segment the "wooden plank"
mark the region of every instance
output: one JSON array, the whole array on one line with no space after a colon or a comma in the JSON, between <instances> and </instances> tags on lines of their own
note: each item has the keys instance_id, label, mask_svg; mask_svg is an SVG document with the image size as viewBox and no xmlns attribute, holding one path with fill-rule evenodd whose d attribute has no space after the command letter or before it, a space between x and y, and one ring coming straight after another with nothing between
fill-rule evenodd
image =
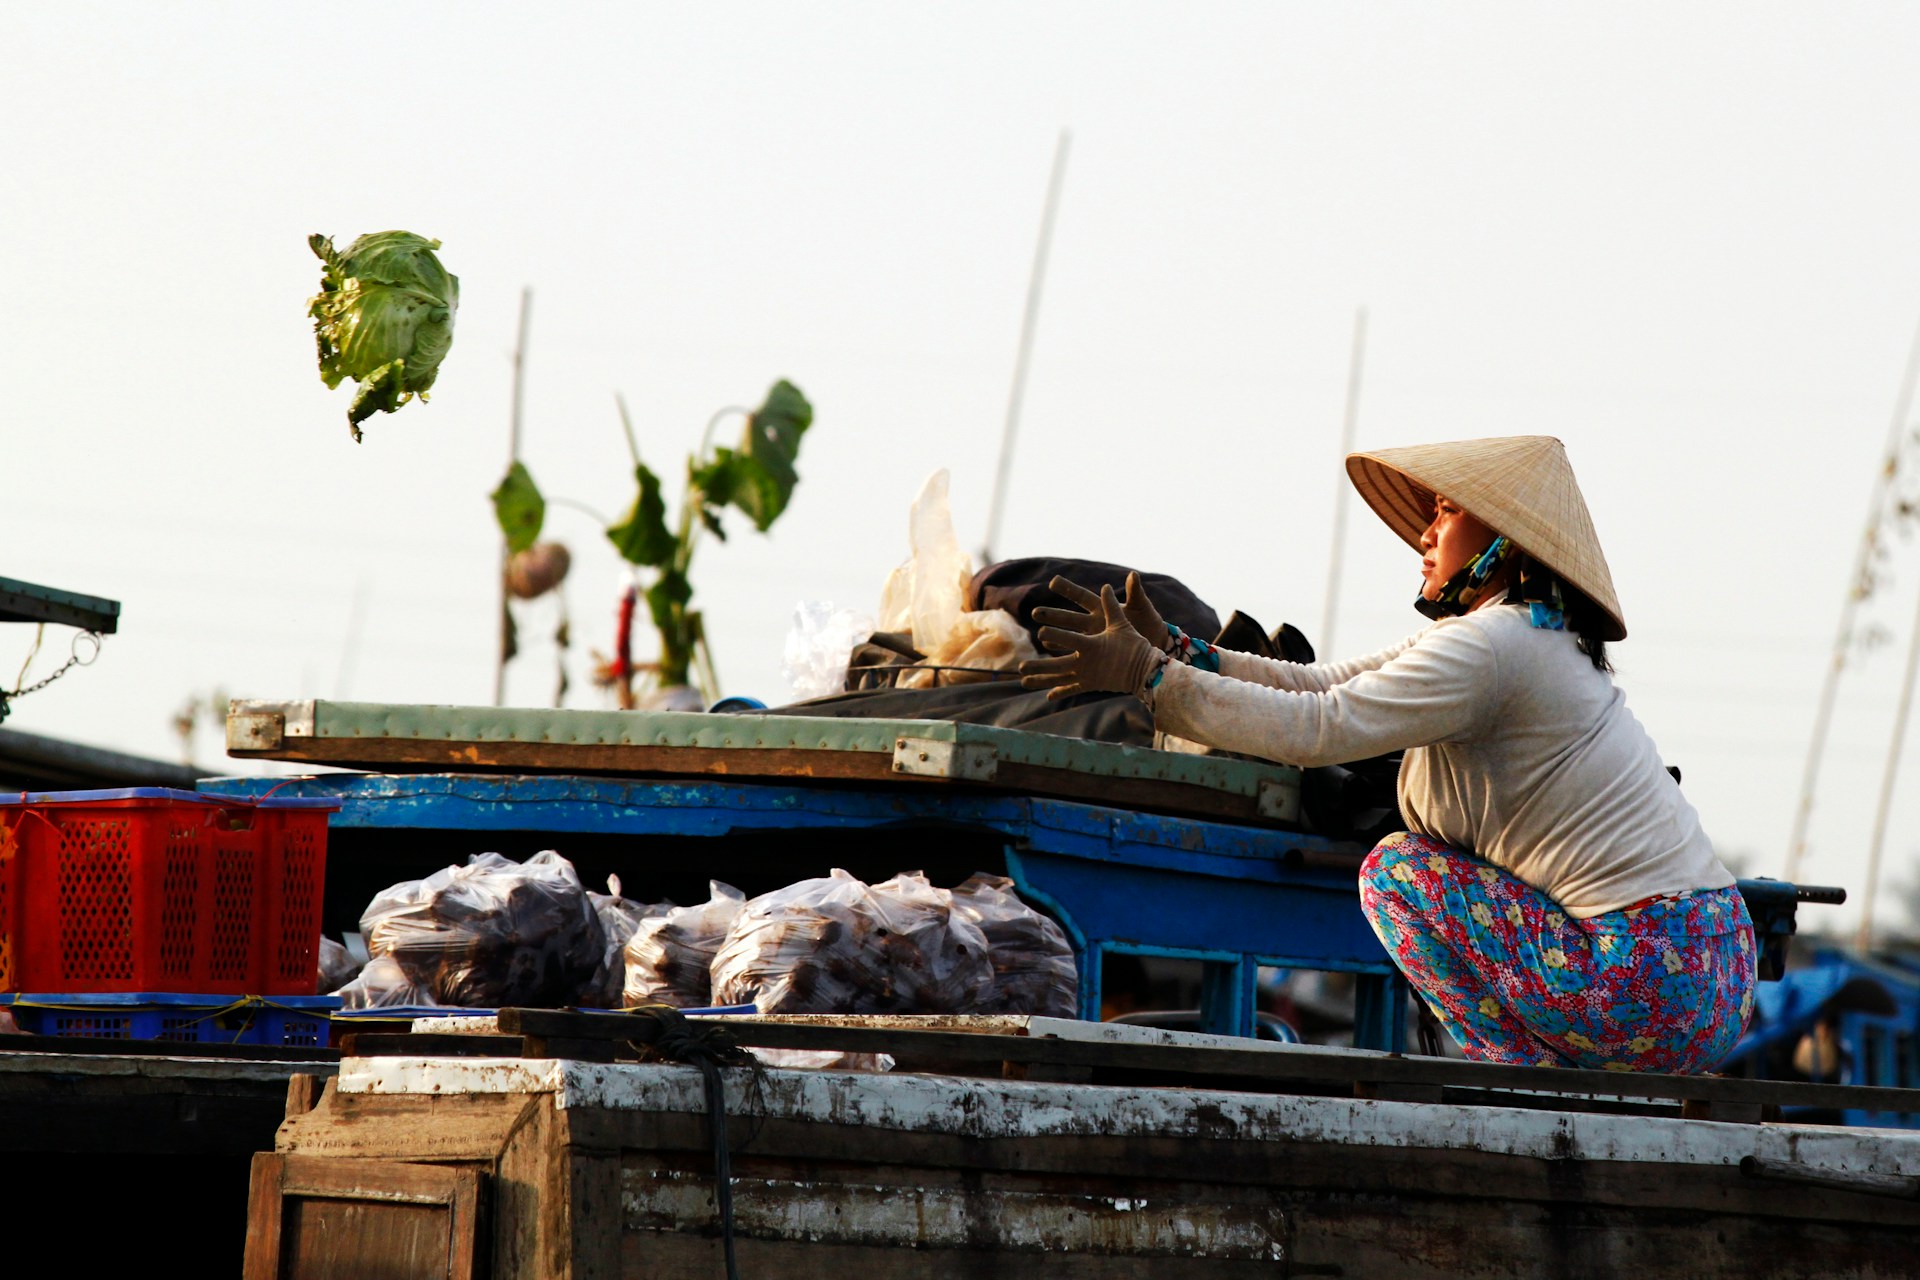
<instances>
[{"instance_id":1,"label":"wooden plank","mask_svg":"<svg viewBox=\"0 0 1920 1280\"><path fill-rule=\"evenodd\" d=\"M501 1135L494 1168L492 1240L494 1280L560 1280L568 1275L569 1235L575 1230L592 1225L568 1222L565 1189L556 1183L556 1171L565 1155L558 1134L552 1097L542 1096L512 1099L520 1105L511 1128Z\"/></svg>"},{"instance_id":2,"label":"wooden plank","mask_svg":"<svg viewBox=\"0 0 1920 1280\"><path fill-rule=\"evenodd\" d=\"M1034 1037L767 1022L717 1017L737 1043L758 1047L823 1049L890 1054L902 1062L923 1058L963 1062L1032 1064L1318 1085L1322 1091L1350 1092L1355 1084L1427 1086L1704 1101L1724 1105L1817 1107L1920 1115L1920 1090L1715 1077L1528 1067L1382 1054L1298 1050L1194 1048L1172 1045L1105 1043ZM634 1020L622 1014L504 1008L499 1014L499 1029L507 1034L625 1041L635 1035Z\"/></svg>"},{"instance_id":3,"label":"wooden plank","mask_svg":"<svg viewBox=\"0 0 1920 1280\"><path fill-rule=\"evenodd\" d=\"M983 1180L955 1170L914 1166L830 1166L811 1160L780 1162L757 1160L734 1171L735 1233L738 1240L791 1240L830 1245L911 1248L929 1255L958 1252L991 1256L1103 1254L1113 1256L1283 1262L1287 1225L1270 1192L1162 1179L1143 1169L1121 1179L1090 1171L1084 1176L1011 1174ZM627 1231L713 1235L719 1228L708 1162L635 1151L622 1163L620 1220Z\"/></svg>"},{"instance_id":4,"label":"wooden plank","mask_svg":"<svg viewBox=\"0 0 1920 1280\"><path fill-rule=\"evenodd\" d=\"M1329 1270L1280 1269L1276 1262L1080 1254L1019 1253L985 1250L919 1250L901 1247L834 1245L802 1240L744 1240L737 1240L737 1260L743 1277L859 1277L863 1280L1097 1280L1266 1280L1277 1276L1348 1275L1364 1274L1334 1268ZM623 1238L624 1275L652 1280L711 1280L724 1274L720 1241L678 1232L631 1232Z\"/></svg>"},{"instance_id":5,"label":"wooden plank","mask_svg":"<svg viewBox=\"0 0 1920 1280\"><path fill-rule=\"evenodd\" d=\"M0 1035L0 1053L16 1054L103 1055L117 1057L159 1057L243 1061L336 1063L342 1056L338 1049L301 1046L275 1046L55 1036L5 1033Z\"/></svg>"},{"instance_id":6,"label":"wooden plank","mask_svg":"<svg viewBox=\"0 0 1920 1280\"><path fill-rule=\"evenodd\" d=\"M282 1124L274 1144L281 1153L344 1158L385 1158L425 1162L483 1162L490 1165L499 1160L515 1134L540 1107L552 1105L549 1098L519 1094L439 1096L341 1094L330 1088L311 1112Z\"/></svg>"},{"instance_id":7,"label":"wooden plank","mask_svg":"<svg viewBox=\"0 0 1920 1280\"><path fill-rule=\"evenodd\" d=\"M461 1034L404 1031L363 1031L349 1033L343 1038L342 1051L349 1056L518 1057L553 1056L543 1053L526 1052L524 1038L516 1035ZM604 1051L607 1043L599 1040L591 1045L595 1051Z\"/></svg>"},{"instance_id":8,"label":"wooden plank","mask_svg":"<svg viewBox=\"0 0 1920 1280\"><path fill-rule=\"evenodd\" d=\"M1470 1149L1425 1150L1301 1139L1220 1137L1197 1133L1134 1135L1048 1135L981 1142L963 1134L873 1129L852 1125L767 1118L747 1121L754 1139L735 1149L735 1177L747 1177L794 1162L811 1162L815 1177L924 1178L927 1170L947 1170L942 1176L991 1180L1002 1175L1058 1174L1089 1183L1108 1177L1136 1190L1145 1177L1247 1188L1252 1195L1277 1187L1307 1193L1332 1190L1367 1197L1435 1197L1666 1209L1679 1212L1766 1216L1818 1223L1870 1222L1920 1233L1920 1201L1902 1202L1854 1189L1760 1180L1733 1167L1596 1159L1549 1159ZM709 1146L703 1114L602 1112L598 1119L629 1155L684 1159L688 1168L705 1169ZM577 1128L586 1116L569 1108L568 1117Z\"/></svg>"},{"instance_id":9,"label":"wooden plank","mask_svg":"<svg viewBox=\"0 0 1920 1280\"><path fill-rule=\"evenodd\" d=\"M565 1059L591 1062L610 1063L616 1060L619 1051L627 1047L625 1043L598 1037L554 1036L527 1035L523 1038L526 1057Z\"/></svg>"},{"instance_id":10,"label":"wooden plank","mask_svg":"<svg viewBox=\"0 0 1920 1280\"><path fill-rule=\"evenodd\" d=\"M737 1242L744 1272L829 1275L840 1262L875 1277L1002 1275L1183 1275L1207 1248L1209 1220L1225 1227L1205 1275L1234 1275L1235 1239L1262 1214L1278 1220L1262 1260L1269 1274L1388 1276L1530 1275L1587 1276L1624 1274L1750 1280L1754 1275L1883 1274L1891 1260L1912 1255L1920 1217L1873 1214L1857 1197L1841 1214L1790 1216L1693 1204L1672 1168L1627 1203L1589 1194L1587 1175L1607 1162L1584 1162L1576 1169L1547 1169L1537 1179L1551 1194L1519 1198L1483 1189L1482 1179L1499 1165L1493 1157L1442 1163L1381 1151L1369 1192L1357 1189L1342 1149L1329 1152L1288 1181L1219 1178L1220 1151L1209 1166L1168 1167L1088 1159L1078 1144L1033 1138L1022 1148L1068 1147L1060 1171L987 1177L937 1165L835 1165L829 1155L775 1162L745 1152L736 1170ZM684 1275L716 1255L694 1243L712 1238L712 1213L699 1160L636 1150L625 1164L627 1255L632 1275ZM1154 1211L1190 1216L1170 1257L1154 1229ZM1035 1234L1085 1231L1076 1248L1035 1249ZM1078 1207L1081 1223L1057 1221ZM1085 1270L1060 1269L1077 1258Z\"/></svg>"},{"instance_id":11,"label":"wooden plank","mask_svg":"<svg viewBox=\"0 0 1920 1280\"><path fill-rule=\"evenodd\" d=\"M324 1082L320 1076L306 1073L297 1073L289 1077L284 1114L289 1119L297 1118L312 1110L319 1100Z\"/></svg>"},{"instance_id":12,"label":"wooden plank","mask_svg":"<svg viewBox=\"0 0 1920 1280\"><path fill-rule=\"evenodd\" d=\"M1199 785L1146 778L1113 778L1010 761L999 761L991 783L896 773L890 753L799 749L726 748L398 738L289 738L272 751L230 750L229 755L391 772L452 770L470 772L574 773L672 778L796 778L825 783L848 782L944 787L989 792L1013 792L1085 800L1120 808L1207 817L1263 826L1281 825L1261 814L1258 799Z\"/></svg>"},{"instance_id":13,"label":"wooden plank","mask_svg":"<svg viewBox=\"0 0 1920 1280\"><path fill-rule=\"evenodd\" d=\"M279 1280L281 1272L281 1235L283 1202L279 1191L286 1157L277 1154L259 1153L253 1157L250 1172L248 1226L243 1263L243 1280Z\"/></svg>"},{"instance_id":14,"label":"wooden plank","mask_svg":"<svg viewBox=\"0 0 1920 1280\"><path fill-rule=\"evenodd\" d=\"M570 1245L570 1280L618 1280L622 1270L622 1160L618 1149L593 1150L569 1144L563 1149L564 1169L560 1171L566 1192L565 1218L573 1224L568 1236ZM567 1113L555 1112L556 1132L566 1132Z\"/></svg>"}]
</instances>

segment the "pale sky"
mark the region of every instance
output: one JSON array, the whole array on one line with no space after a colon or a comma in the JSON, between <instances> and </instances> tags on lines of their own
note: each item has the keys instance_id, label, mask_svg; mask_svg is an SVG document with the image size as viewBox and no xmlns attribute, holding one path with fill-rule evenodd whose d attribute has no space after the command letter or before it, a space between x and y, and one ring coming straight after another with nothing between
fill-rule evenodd
<instances>
[{"instance_id":1,"label":"pale sky","mask_svg":"<svg viewBox=\"0 0 1920 1280\"><path fill-rule=\"evenodd\" d=\"M491 697L497 541L486 496L505 467L513 324L522 286L535 289L523 456L546 490L614 515L632 498L612 393L628 397L650 463L676 477L710 414L791 377L817 406L794 506L770 536L703 544L693 573L728 691L781 700L781 642L800 599L870 609L906 546L906 508L928 472L949 467L961 541L981 540L1048 165L1061 127L1074 136L1000 551L1089 555L1181 575L1217 607L1320 632L1353 312L1371 314L1359 446L1537 432L1565 440L1605 544L1632 637L1615 651L1622 684L1721 847L1751 872L1779 874L1821 677L1920 305L1920 11L1908 5L650 5L9 5L0 19L0 458L0 574L121 599L124 624L95 665L17 703L9 727L173 758L172 713L192 694L474 703ZM358 447L317 371L305 305L320 275L305 238L401 228L438 238L463 287L455 341L430 402L371 420ZM1892 638L1848 672L1802 878L1859 889L1920 567L1903 543L1868 613ZM1354 502L1334 656L1378 649L1417 628L1415 557ZM548 531L574 549L575 706L599 705L583 660L609 643L618 563L589 516L556 509ZM554 680L546 606L532 608L510 700L543 704ZM1903 781L1891 824L1889 886L1920 875L1920 788ZM0 632L0 680L11 686L32 630ZM1848 926L1852 907L1804 911L1803 926ZM69 632L53 631L29 681L63 657ZM196 752L211 773L231 771L209 729Z\"/></svg>"}]
</instances>

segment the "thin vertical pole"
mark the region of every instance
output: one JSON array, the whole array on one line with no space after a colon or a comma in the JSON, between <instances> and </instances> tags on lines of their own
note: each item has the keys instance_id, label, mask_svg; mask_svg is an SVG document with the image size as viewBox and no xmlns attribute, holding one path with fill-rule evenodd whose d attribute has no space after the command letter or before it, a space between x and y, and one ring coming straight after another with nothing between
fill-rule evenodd
<instances>
[{"instance_id":1,"label":"thin vertical pole","mask_svg":"<svg viewBox=\"0 0 1920 1280\"><path fill-rule=\"evenodd\" d=\"M524 364L530 319L531 289L523 286L516 343L512 359L513 376L510 427L509 471L519 460L522 441ZM510 556L503 533L499 569L499 631L493 699L495 706L504 705L506 670L509 651L513 644L513 621L509 609L507 573Z\"/></svg>"},{"instance_id":2,"label":"thin vertical pole","mask_svg":"<svg viewBox=\"0 0 1920 1280\"><path fill-rule=\"evenodd\" d=\"M1873 923L1872 918L1888 819L1915 685L1916 671L1920 669L1920 605L1917 605L1893 732L1888 751L1869 852L1856 945L1862 955L1871 953Z\"/></svg>"},{"instance_id":3,"label":"thin vertical pole","mask_svg":"<svg viewBox=\"0 0 1920 1280\"><path fill-rule=\"evenodd\" d=\"M1858 607L1869 593L1869 577L1887 502L1898 467L1920 365L1920 327L1916 329L1890 425L1883 463L1876 479L1865 528L1852 575L1849 579L1832 655L1825 678L1803 774L1803 780L1786 858L1785 878L1790 881L1797 879L1805 854L1807 830L1840 676L1853 642L1853 630Z\"/></svg>"},{"instance_id":4,"label":"thin vertical pole","mask_svg":"<svg viewBox=\"0 0 1920 1280\"><path fill-rule=\"evenodd\" d=\"M1363 306L1356 311L1351 345L1349 374L1339 456L1342 461L1342 473L1337 477L1333 531L1322 622L1318 638L1320 655L1330 660L1334 653L1333 643L1339 591L1342 574L1348 496L1351 487L1344 474L1344 459L1354 448L1367 330L1367 310Z\"/></svg>"},{"instance_id":5,"label":"thin vertical pole","mask_svg":"<svg viewBox=\"0 0 1920 1280\"><path fill-rule=\"evenodd\" d=\"M1071 137L1070 131L1063 129L1058 139L1046 196L1041 227L1031 271L1021 334L998 462L985 540L981 554L983 562L991 562L998 540L1023 398L1039 311L1053 229L1066 169Z\"/></svg>"}]
</instances>

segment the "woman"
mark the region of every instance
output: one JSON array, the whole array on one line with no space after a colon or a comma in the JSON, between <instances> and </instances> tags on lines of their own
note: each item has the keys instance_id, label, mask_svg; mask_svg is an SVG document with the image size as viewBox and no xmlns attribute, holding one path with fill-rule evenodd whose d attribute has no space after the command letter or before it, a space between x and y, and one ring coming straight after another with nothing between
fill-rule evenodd
<instances>
[{"instance_id":1,"label":"woman","mask_svg":"<svg viewBox=\"0 0 1920 1280\"><path fill-rule=\"evenodd\" d=\"M1435 622L1405 642L1360 660L1304 666L1219 650L1167 626L1131 579L1125 602L1055 581L1088 611L1038 610L1041 643L1061 655L1023 665L1024 684L1060 695L1092 689L1136 693L1152 710L1159 728L1212 746L1309 767L1405 750L1398 800L1409 829L1374 848L1361 869L1361 905L1388 952L1470 1058L1503 1062L1676 1072L1709 1071L1735 1044L1751 1011L1755 966L1753 928L1733 877L1716 858L1696 816L1611 679L1605 645L1627 634L1608 569L1562 445L1551 437L1518 437L1411 447L1349 456L1347 472L1361 495L1398 535L1422 552L1423 587L1415 606Z\"/></svg>"}]
</instances>

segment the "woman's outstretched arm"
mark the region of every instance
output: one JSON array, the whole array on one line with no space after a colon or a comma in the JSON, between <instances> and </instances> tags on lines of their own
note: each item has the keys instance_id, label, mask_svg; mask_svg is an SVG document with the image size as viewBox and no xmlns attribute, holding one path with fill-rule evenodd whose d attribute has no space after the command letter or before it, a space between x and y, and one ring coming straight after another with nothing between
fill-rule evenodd
<instances>
[{"instance_id":1,"label":"woman's outstretched arm","mask_svg":"<svg viewBox=\"0 0 1920 1280\"><path fill-rule=\"evenodd\" d=\"M1157 684L1145 693L1159 729L1215 747L1307 767L1362 759L1392 751L1475 736L1489 722L1498 699L1497 665L1493 648L1477 627L1441 624L1423 633L1416 643L1400 646L1375 667L1357 670L1323 688L1295 689L1263 685L1231 674L1225 658L1219 675L1176 663L1167 663ZM1340 672L1349 665L1305 666L1234 655L1267 671Z\"/></svg>"},{"instance_id":2,"label":"woman's outstretched arm","mask_svg":"<svg viewBox=\"0 0 1920 1280\"><path fill-rule=\"evenodd\" d=\"M1218 671L1221 675L1267 687L1302 692L1324 692L1348 681L1361 673L1376 670L1400 655L1420 637L1415 636L1374 654L1338 662L1303 664L1207 646L1218 658Z\"/></svg>"}]
</instances>

